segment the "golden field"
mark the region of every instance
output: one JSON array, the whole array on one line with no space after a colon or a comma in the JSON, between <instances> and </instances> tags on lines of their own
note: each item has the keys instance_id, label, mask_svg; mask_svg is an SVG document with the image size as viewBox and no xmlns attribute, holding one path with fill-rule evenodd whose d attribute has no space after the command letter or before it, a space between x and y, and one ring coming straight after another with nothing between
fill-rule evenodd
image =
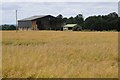
<instances>
[{"instance_id":1,"label":"golden field","mask_svg":"<svg viewBox=\"0 0 120 80\"><path fill-rule=\"evenodd\" d=\"M3 31L2 34L2 73L4 78L14 78L18 77L25 78L117 78L118 76L118 33L116 32L82 32L62 31L18 31L17 33L14 31Z\"/></svg>"}]
</instances>

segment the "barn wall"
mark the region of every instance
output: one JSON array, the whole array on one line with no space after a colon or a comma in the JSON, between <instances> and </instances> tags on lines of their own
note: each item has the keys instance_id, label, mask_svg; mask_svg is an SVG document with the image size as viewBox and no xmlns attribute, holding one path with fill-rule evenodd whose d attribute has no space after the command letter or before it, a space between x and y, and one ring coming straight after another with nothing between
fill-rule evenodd
<instances>
[{"instance_id":1,"label":"barn wall","mask_svg":"<svg viewBox=\"0 0 120 80\"><path fill-rule=\"evenodd\" d=\"M18 21L18 28L25 28L23 29L28 28L30 28L28 29L32 28L32 22L30 21Z\"/></svg>"},{"instance_id":2,"label":"barn wall","mask_svg":"<svg viewBox=\"0 0 120 80\"><path fill-rule=\"evenodd\" d=\"M38 28L40 29L38 30L61 30L61 27L63 27L63 22L61 23L58 18L50 17L52 16L46 16L48 17L39 18L41 19L36 19Z\"/></svg>"},{"instance_id":3,"label":"barn wall","mask_svg":"<svg viewBox=\"0 0 120 80\"><path fill-rule=\"evenodd\" d=\"M45 25L43 26L45 30L50 30L50 25L49 21L45 20L47 21L43 21L41 22Z\"/></svg>"},{"instance_id":4,"label":"barn wall","mask_svg":"<svg viewBox=\"0 0 120 80\"><path fill-rule=\"evenodd\" d=\"M29 21L18 21L18 27L23 29L25 28L29 29L27 28L31 28L33 30L61 30L64 25L64 22L57 18L51 16L47 16L45 17L36 19Z\"/></svg>"}]
</instances>

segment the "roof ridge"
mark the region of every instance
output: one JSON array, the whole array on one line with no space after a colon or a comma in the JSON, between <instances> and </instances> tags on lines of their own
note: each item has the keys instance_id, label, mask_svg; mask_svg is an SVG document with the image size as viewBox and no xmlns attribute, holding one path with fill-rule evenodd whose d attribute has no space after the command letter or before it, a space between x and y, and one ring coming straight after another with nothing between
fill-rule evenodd
<instances>
[{"instance_id":1,"label":"roof ridge","mask_svg":"<svg viewBox=\"0 0 120 80\"><path fill-rule=\"evenodd\" d=\"M18 20L20 21L33 20L39 18L45 17L46 16L50 16L48 15L36 15L29 17L21 19L22 20Z\"/></svg>"}]
</instances>

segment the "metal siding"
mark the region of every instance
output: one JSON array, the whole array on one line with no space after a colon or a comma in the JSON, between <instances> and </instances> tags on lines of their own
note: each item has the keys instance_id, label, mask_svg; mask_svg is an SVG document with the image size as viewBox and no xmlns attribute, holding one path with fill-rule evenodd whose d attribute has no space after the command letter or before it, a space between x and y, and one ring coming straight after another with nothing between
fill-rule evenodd
<instances>
[{"instance_id":1,"label":"metal siding","mask_svg":"<svg viewBox=\"0 0 120 80\"><path fill-rule=\"evenodd\" d=\"M21 28L32 28L32 22L30 21L18 21L18 27Z\"/></svg>"}]
</instances>

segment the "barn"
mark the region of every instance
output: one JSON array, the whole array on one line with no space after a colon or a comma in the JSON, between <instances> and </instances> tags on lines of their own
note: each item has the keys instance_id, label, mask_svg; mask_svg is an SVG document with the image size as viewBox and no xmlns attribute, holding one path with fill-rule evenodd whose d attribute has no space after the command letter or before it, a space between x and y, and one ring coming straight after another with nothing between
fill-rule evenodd
<instances>
[{"instance_id":1,"label":"barn","mask_svg":"<svg viewBox=\"0 0 120 80\"><path fill-rule=\"evenodd\" d=\"M26 18L19 20L18 21L18 29L21 30L62 30L65 23L62 19L49 15L41 15L39 16L34 16Z\"/></svg>"}]
</instances>

